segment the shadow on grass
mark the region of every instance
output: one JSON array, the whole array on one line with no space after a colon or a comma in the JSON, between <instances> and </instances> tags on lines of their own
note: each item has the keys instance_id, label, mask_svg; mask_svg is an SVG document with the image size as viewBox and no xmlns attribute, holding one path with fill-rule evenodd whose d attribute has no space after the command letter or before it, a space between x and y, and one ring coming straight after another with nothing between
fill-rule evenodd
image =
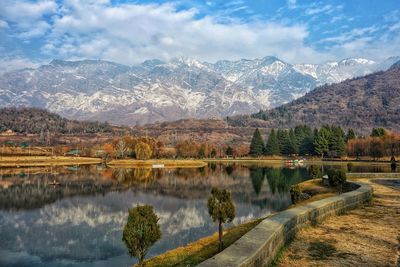
<instances>
[{"instance_id":1,"label":"shadow on grass","mask_svg":"<svg viewBox=\"0 0 400 267\"><path fill-rule=\"evenodd\" d=\"M313 260L325 260L334 255L337 251L337 249L331 244L325 242L317 241L313 241L315 242L311 242L308 249L309 255Z\"/></svg>"}]
</instances>

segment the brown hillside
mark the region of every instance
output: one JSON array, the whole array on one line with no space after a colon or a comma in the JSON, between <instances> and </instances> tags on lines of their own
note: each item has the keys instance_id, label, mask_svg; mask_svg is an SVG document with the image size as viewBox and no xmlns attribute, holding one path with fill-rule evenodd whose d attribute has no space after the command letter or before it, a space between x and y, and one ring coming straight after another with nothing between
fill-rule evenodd
<instances>
[{"instance_id":1,"label":"brown hillside","mask_svg":"<svg viewBox=\"0 0 400 267\"><path fill-rule=\"evenodd\" d=\"M379 72L359 78L349 80L336 84L322 86L310 92L304 96L290 103L274 109L260 112L249 116L236 116L227 119L230 126L247 126L273 128L281 127L285 128L295 126L299 124L307 124L314 127L318 127L325 124L335 124L340 125L345 128L353 128L360 133L367 133L374 127L382 127L400 132L400 67L393 66L392 68L384 72Z\"/></svg>"}]
</instances>

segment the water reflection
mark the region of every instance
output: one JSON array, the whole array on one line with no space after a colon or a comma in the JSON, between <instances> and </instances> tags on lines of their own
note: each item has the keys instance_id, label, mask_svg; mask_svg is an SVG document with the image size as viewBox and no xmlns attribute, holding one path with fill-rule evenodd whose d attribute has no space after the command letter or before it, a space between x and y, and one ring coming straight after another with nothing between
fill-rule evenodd
<instances>
[{"instance_id":1,"label":"water reflection","mask_svg":"<svg viewBox=\"0 0 400 267\"><path fill-rule=\"evenodd\" d=\"M127 214L128 209L138 204L151 204L158 214L163 235L161 240L150 250L149 257L185 244L216 231L216 226L210 219L207 212L206 201L213 186L225 187L231 190L237 207L237 216L232 224L238 224L253 218L286 208L290 203L289 186L309 178L308 168L280 168L253 166L247 166L239 164L210 164L204 168L194 169L113 169L102 166L80 166L49 168L0 169L0 182L2 186L0 190L0 266L130 266L135 260L130 259L122 242L122 230ZM357 165L352 168L357 171Z\"/></svg>"}]
</instances>

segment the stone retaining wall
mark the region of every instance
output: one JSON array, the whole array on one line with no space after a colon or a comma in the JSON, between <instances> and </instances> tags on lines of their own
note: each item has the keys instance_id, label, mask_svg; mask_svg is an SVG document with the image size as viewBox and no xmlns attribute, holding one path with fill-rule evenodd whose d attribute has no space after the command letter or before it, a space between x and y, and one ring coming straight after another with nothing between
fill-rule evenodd
<instances>
[{"instance_id":1,"label":"stone retaining wall","mask_svg":"<svg viewBox=\"0 0 400 267\"><path fill-rule=\"evenodd\" d=\"M214 267L233 266L237 267L258 266L269 266L277 253L284 245L287 241L294 237L298 230L307 225L319 222L332 215L337 215L354 208L370 200L372 196L372 189L369 185L353 182L359 186L356 190L332 197L317 201L280 212L264 220L259 224L222 252L207 260L198 265L201 267Z\"/></svg>"}]
</instances>

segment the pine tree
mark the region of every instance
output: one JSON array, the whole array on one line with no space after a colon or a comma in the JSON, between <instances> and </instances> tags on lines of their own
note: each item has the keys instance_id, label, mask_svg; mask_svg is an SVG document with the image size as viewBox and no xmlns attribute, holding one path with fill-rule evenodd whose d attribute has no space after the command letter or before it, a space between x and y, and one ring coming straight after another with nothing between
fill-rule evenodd
<instances>
[{"instance_id":1,"label":"pine tree","mask_svg":"<svg viewBox=\"0 0 400 267\"><path fill-rule=\"evenodd\" d=\"M252 156L260 156L263 154L264 148L264 143L262 139L261 134L258 128L254 131L250 146L250 150L249 154Z\"/></svg>"},{"instance_id":2,"label":"pine tree","mask_svg":"<svg viewBox=\"0 0 400 267\"><path fill-rule=\"evenodd\" d=\"M274 129L271 129L268 139L266 143L264 154L269 155L279 155L280 153L278 140Z\"/></svg>"},{"instance_id":3,"label":"pine tree","mask_svg":"<svg viewBox=\"0 0 400 267\"><path fill-rule=\"evenodd\" d=\"M315 150L317 154L322 156L323 157L329 150L329 138L330 138L328 129L325 127L320 127L322 128L318 131L314 141L315 149Z\"/></svg>"},{"instance_id":4,"label":"pine tree","mask_svg":"<svg viewBox=\"0 0 400 267\"><path fill-rule=\"evenodd\" d=\"M346 136L346 142L348 141L356 138L355 134L353 129L350 128L350 130L349 128Z\"/></svg>"},{"instance_id":5,"label":"pine tree","mask_svg":"<svg viewBox=\"0 0 400 267\"><path fill-rule=\"evenodd\" d=\"M386 133L385 129L383 128L373 128L372 131L371 136L374 137L380 137L385 135Z\"/></svg>"},{"instance_id":6,"label":"pine tree","mask_svg":"<svg viewBox=\"0 0 400 267\"><path fill-rule=\"evenodd\" d=\"M298 153L298 149L297 140L294 134L293 128L288 131L285 131L285 134L281 137L285 139L284 140L282 150L282 154L287 155L297 154Z\"/></svg>"},{"instance_id":7,"label":"pine tree","mask_svg":"<svg viewBox=\"0 0 400 267\"><path fill-rule=\"evenodd\" d=\"M279 150L279 154L285 154L284 148L288 138L288 134L286 130L278 129L277 134L277 138Z\"/></svg>"},{"instance_id":8,"label":"pine tree","mask_svg":"<svg viewBox=\"0 0 400 267\"><path fill-rule=\"evenodd\" d=\"M345 153L345 135L343 131L340 126L331 126L330 129L331 129L330 138L330 143L329 145L330 151L334 156L339 157L344 155Z\"/></svg>"}]
</instances>

